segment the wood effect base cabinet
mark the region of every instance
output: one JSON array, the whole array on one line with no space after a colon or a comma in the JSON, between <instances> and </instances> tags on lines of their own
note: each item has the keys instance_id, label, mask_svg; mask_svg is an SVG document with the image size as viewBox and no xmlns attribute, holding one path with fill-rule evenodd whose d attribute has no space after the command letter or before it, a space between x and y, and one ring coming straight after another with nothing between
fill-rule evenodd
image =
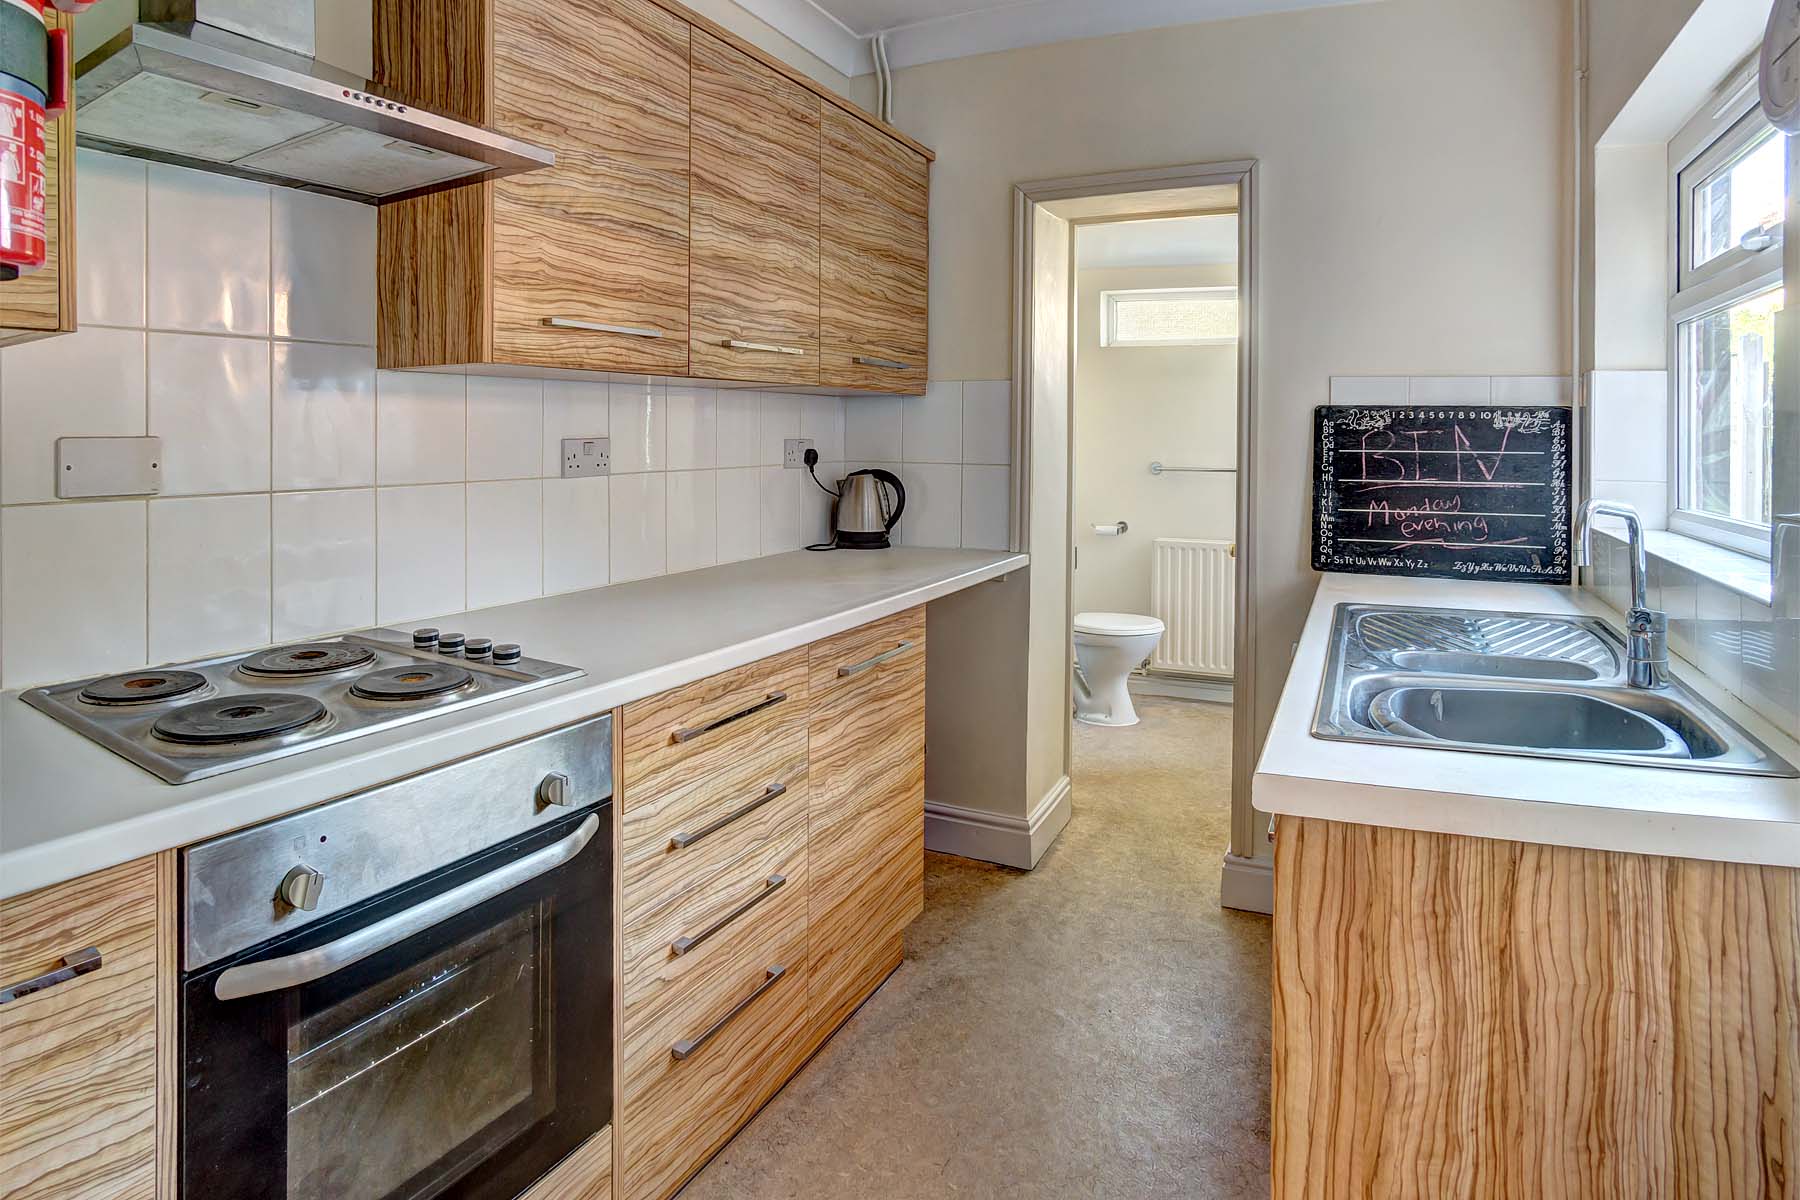
<instances>
[{"instance_id":1,"label":"wood effect base cabinet","mask_svg":"<svg viewBox=\"0 0 1800 1200\"><path fill-rule=\"evenodd\" d=\"M1273 1193L1277 1200L1305 1197L1740 1198L1800 1196L1800 871L1535 845L1284 817L1277 827L1274 918Z\"/></svg>"},{"instance_id":2,"label":"wood effect base cabinet","mask_svg":"<svg viewBox=\"0 0 1800 1200\"><path fill-rule=\"evenodd\" d=\"M45 976L90 947L100 953L99 967L0 1004L0 1199L13 1200L173 1200L175 1194L174 1114L176 1109L175 854L170 851L0 902L0 988Z\"/></svg>"},{"instance_id":3,"label":"wood effect base cabinet","mask_svg":"<svg viewBox=\"0 0 1800 1200\"><path fill-rule=\"evenodd\" d=\"M613 1200L614 1129L608 1125L592 1136L525 1192L519 1200Z\"/></svg>"},{"instance_id":4,"label":"wood effect base cabinet","mask_svg":"<svg viewBox=\"0 0 1800 1200\"><path fill-rule=\"evenodd\" d=\"M61 114L47 120L45 135L45 216L47 251L44 267L11 281L0 282L0 347L74 331L76 327L74 210L75 200L75 106L71 103ZM44 15L46 27L72 30L74 16L48 10Z\"/></svg>"}]
</instances>

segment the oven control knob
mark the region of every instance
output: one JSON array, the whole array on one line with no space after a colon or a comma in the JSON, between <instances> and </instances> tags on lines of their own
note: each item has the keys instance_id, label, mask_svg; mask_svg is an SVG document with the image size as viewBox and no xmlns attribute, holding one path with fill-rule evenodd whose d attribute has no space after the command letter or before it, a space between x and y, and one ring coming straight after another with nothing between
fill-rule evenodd
<instances>
[{"instance_id":1,"label":"oven control knob","mask_svg":"<svg viewBox=\"0 0 1800 1200\"><path fill-rule=\"evenodd\" d=\"M316 910L325 882L324 874L309 866L301 865L291 869L282 881L278 891L278 897L292 908L305 911Z\"/></svg>"},{"instance_id":2,"label":"oven control knob","mask_svg":"<svg viewBox=\"0 0 1800 1200\"><path fill-rule=\"evenodd\" d=\"M537 790L537 798L540 804L547 806L569 806L573 801L571 781L567 775L559 772L553 772L544 777Z\"/></svg>"}]
</instances>

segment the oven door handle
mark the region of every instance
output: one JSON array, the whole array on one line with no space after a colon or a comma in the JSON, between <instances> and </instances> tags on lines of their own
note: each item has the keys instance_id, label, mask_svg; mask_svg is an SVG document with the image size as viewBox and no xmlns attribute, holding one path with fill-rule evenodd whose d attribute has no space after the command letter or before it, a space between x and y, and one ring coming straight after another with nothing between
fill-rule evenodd
<instances>
[{"instance_id":1,"label":"oven door handle","mask_svg":"<svg viewBox=\"0 0 1800 1200\"><path fill-rule=\"evenodd\" d=\"M215 981L214 992L223 1001L289 989L328 976L574 859L601 828L598 814L589 814L570 835L482 876L459 885L406 910L390 915L326 945L291 955L227 968Z\"/></svg>"}]
</instances>

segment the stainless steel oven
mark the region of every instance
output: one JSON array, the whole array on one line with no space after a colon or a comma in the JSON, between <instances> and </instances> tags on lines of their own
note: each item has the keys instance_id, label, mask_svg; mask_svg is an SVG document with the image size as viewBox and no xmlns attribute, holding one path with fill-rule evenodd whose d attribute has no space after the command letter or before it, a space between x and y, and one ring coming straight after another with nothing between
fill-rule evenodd
<instances>
[{"instance_id":1,"label":"stainless steel oven","mask_svg":"<svg viewBox=\"0 0 1800 1200\"><path fill-rule=\"evenodd\" d=\"M183 852L181 1196L194 1200L510 1200L610 1121L612 1103L611 722L603 716L194 846Z\"/></svg>"}]
</instances>

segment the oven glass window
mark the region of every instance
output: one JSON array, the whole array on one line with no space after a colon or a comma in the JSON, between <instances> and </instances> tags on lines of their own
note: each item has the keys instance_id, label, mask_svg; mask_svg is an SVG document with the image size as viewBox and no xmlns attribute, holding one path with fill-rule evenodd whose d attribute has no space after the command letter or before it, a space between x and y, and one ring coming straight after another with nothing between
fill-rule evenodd
<instances>
[{"instance_id":1,"label":"oven glass window","mask_svg":"<svg viewBox=\"0 0 1800 1200\"><path fill-rule=\"evenodd\" d=\"M409 967L314 1011L294 1013L287 1035L288 1200L422 1200L440 1194L499 1147L545 1117L554 1105L549 949L550 901L546 899L463 938Z\"/></svg>"}]
</instances>

